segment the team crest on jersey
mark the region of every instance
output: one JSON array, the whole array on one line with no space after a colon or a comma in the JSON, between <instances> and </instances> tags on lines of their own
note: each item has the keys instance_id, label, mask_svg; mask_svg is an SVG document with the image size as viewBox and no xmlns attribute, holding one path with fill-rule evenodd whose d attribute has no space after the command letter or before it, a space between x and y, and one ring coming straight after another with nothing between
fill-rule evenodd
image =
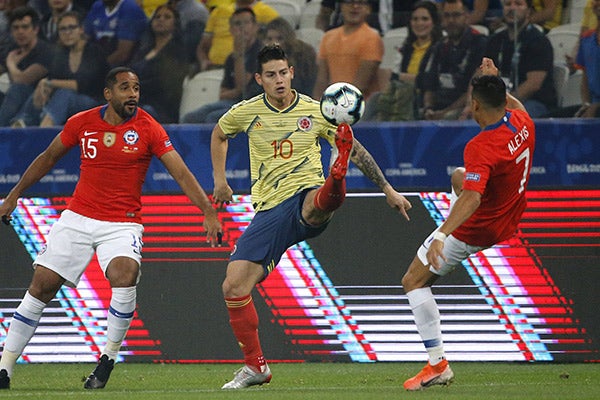
<instances>
[{"instance_id":1,"label":"team crest on jersey","mask_svg":"<svg viewBox=\"0 0 600 400\"><path fill-rule=\"evenodd\" d=\"M302 131L309 131L312 127L313 123L311 118L307 116L302 116L304 117L299 118L297 122L297 124L298 128Z\"/></svg>"},{"instance_id":2,"label":"team crest on jersey","mask_svg":"<svg viewBox=\"0 0 600 400\"><path fill-rule=\"evenodd\" d=\"M116 133L112 132L104 132L103 141L103 143L106 147L110 147L114 145L116 141Z\"/></svg>"},{"instance_id":3,"label":"team crest on jersey","mask_svg":"<svg viewBox=\"0 0 600 400\"><path fill-rule=\"evenodd\" d=\"M139 134L134 130L129 130L124 133L123 138L128 145L133 145L137 143L139 139Z\"/></svg>"}]
</instances>

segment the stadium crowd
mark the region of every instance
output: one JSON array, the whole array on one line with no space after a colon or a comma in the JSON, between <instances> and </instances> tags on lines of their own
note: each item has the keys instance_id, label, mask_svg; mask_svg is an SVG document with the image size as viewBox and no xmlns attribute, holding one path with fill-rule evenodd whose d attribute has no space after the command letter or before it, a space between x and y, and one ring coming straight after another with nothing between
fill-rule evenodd
<instances>
[{"instance_id":1,"label":"stadium crowd","mask_svg":"<svg viewBox=\"0 0 600 400\"><path fill-rule=\"evenodd\" d=\"M230 24L236 9L251 8L257 29L257 44L279 42L288 49L297 72L294 84L301 92L317 97L328 84L341 80L352 82L367 95L367 110L364 120L381 121L432 119L466 119L470 117L468 83L480 58L485 55L494 61L512 94L523 102L533 117L598 117L600 112L599 49L597 22L600 17L600 0L588 0L581 12L581 22L573 15L575 0L295 0L301 13L312 12L308 16L291 15L274 1L265 0L0 0L0 125L13 127L62 125L68 115L102 102L101 83L108 67L128 66L136 70L144 84L140 102L160 123L204 123L205 104L197 104L187 116L179 110L183 95L195 89L187 83L199 73L214 70L225 71L219 93L211 93L214 104L232 103L253 96L257 90L246 90L254 84L253 62L246 62L242 70L235 68L235 58L250 59L257 46L247 42L246 22ZM573 43L556 40L558 31L568 28L577 29L580 39ZM572 98L565 99L566 85L582 85ZM305 31L318 31L317 40L302 40ZM566 42L569 47L566 56L555 54ZM71 16L61 25L62 17L66 12ZM213 122L220 115L211 112Z\"/></svg>"}]
</instances>

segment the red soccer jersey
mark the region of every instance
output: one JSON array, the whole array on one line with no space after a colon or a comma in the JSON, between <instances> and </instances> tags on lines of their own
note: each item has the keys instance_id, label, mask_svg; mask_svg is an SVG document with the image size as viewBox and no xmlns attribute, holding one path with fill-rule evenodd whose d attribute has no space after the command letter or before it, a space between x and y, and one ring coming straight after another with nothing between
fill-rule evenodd
<instances>
[{"instance_id":1,"label":"red soccer jersey","mask_svg":"<svg viewBox=\"0 0 600 400\"><path fill-rule=\"evenodd\" d=\"M141 222L141 191L152 156L160 157L173 149L170 139L162 126L143 110L138 108L137 113L127 121L117 126L109 125L102 117L107 106L101 106L74 115L66 123L60 137L63 144L69 148L79 145L81 163L79 180L68 208L80 214L97 220L119 222Z\"/></svg>"},{"instance_id":2,"label":"red soccer jersey","mask_svg":"<svg viewBox=\"0 0 600 400\"><path fill-rule=\"evenodd\" d=\"M480 206L471 217L451 234L467 244L478 246L490 246L509 238L514 234L526 205L525 191L529 180L535 144L535 125L526 112L518 110L507 110L504 118L497 123L487 127L466 144L464 155L465 174L463 188L479 192L482 196Z\"/></svg>"}]
</instances>

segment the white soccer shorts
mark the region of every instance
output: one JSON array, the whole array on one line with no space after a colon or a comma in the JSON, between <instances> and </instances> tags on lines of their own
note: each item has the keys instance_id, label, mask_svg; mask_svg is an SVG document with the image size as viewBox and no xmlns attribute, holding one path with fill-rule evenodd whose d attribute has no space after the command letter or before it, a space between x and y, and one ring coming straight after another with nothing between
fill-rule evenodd
<instances>
[{"instance_id":1,"label":"white soccer shorts","mask_svg":"<svg viewBox=\"0 0 600 400\"><path fill-rule=\"evenodd\" d=\"M472 246L467 244L457 239L453 236L449 235L444 243L443 253L447 260L447 261L441 260L441 266L439 270L437 270L431 266L429 266L429 270L436 275L443 276L451 272L472 254L473 254L488 247ZM425 265L429 264L426 255L435 233L439 228L431 233L425 240L418 250L417 255L420 261Z\"/></svg>"},{"instance_id":2,"label":"white soccer shorts","mask_svg":"<svg viewBox=\"0 0 600 400\"><path fill-rule=\"evenodd\" d=\"M106 276L107 267L113 258L122 256L132 258L141 266L141 259L143 226L137 223L100 221L80 215L66 209L52 227L48 236L46 246L38 255L33 264L43 266L55 272L66 279L66 286L76 287L82 275L96 251L100 267Z\"/></svg>"}]
</instances>

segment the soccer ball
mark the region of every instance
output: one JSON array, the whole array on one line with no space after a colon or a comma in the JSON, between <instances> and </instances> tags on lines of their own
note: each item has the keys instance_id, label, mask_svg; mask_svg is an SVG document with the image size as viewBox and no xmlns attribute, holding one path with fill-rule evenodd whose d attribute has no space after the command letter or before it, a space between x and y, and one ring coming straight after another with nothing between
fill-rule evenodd
<instances>
[{"instance_id":1,"label":"soccer ball","mask_svg":"<svg viewBox=\"0 0 600 400\"><path fill-rule=\"evenodd\" d=\"M365 102L362 92L357 88L351 84L343 82L339 82L331 85L324 91L320 101L320 105L321 113L328 122L337 126L341 123L346 123L350 125L354 124L360 120L364 113L365 109Z\"/></svg>"}]
</instances>

